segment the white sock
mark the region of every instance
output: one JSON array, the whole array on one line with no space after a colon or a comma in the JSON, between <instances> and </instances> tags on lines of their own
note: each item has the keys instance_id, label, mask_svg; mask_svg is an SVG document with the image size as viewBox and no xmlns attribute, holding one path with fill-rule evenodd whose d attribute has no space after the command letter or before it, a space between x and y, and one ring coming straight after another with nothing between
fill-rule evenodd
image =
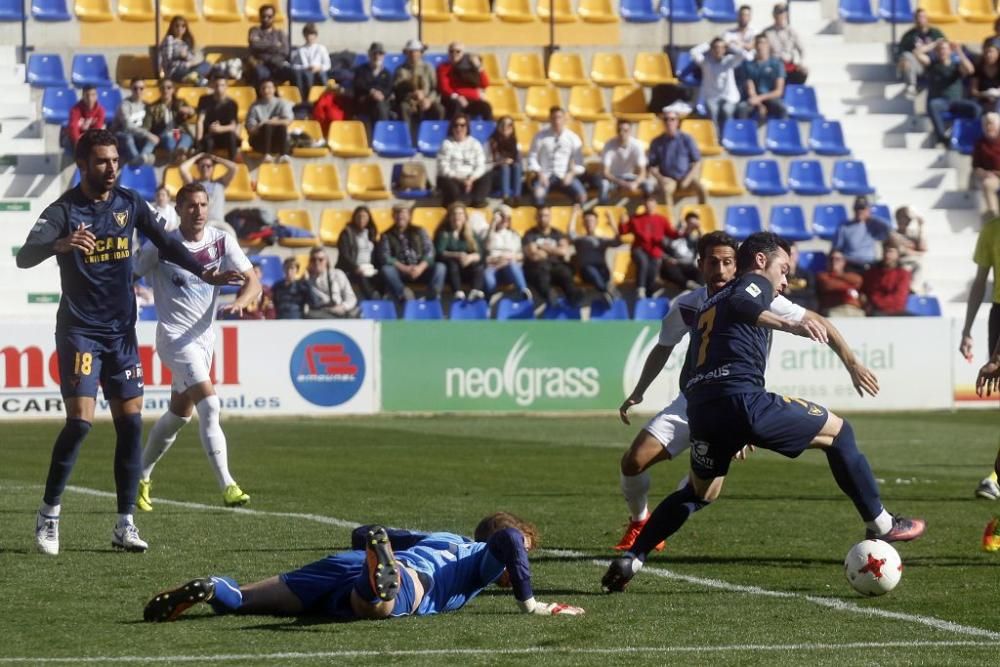
<instances>
[{"instance_id":1,"label":"white sock","mask_svg":"<svg viewBox=\"0 0 1000 667\"><path fill-rule=\"evenodd\" d=\"M883 535L887 533L892 529L893 523L892 516L883 508L880 514L872 521L864 522L867 528L874 531L879 535Z\"/></svg>"},{"instance_id":2,"label":"white sock","mask_svg":"<svg viewBox=\"0 0 1000 667\"><path fill-rule=\"evenodd\" d=\"M174 442L180 429L190 421L191 417L181 417L168 410L159 418L150 431L147 442L142 454L142 470L141 477L142 481L148 481L156 464L165 454Z\"/></svg>"},{"instance_id":3,"label":"white sock","mask_svg":"<svg viewBox=\"0 0 1000 667\"><path fill-rule=\"evenodd\" d=\"M61 505L49 505L43 502L39 509L39 513L47 517L52 517L59 518L61 510Z\"/></svg>"},{"instance_id":4,"label":"white sock","mask_svg":"<svg viewBox=\"0 0 1000 667\"><path fill-rule=\"evenodd\" d=\"M117 527L123 527L134 523L134 519L132 514L118 514L118 520Z\"/></svg>"},{"instance_id":5,"label":"white sock","mask_svg":"<svg viewBox=\"0 0 1000 667\"><path fill-rule=\"evenodd\" d=\"M629 509L632 521L642 521L648 517L647 501L650 484L650 478L648 470L633 476L629 476L622 473L620 477L621 489Z\"/></svg>"},{"instance_id":6,"label":"white sock","mask_svg":"<svg viewBox=\"0 0 1000 667\"><path fill-rule=\"evenodd\" d=\"M226 438L221 428L219 421L221 410L221 402L216 394L206 397L195 406L199 417L199 428L202 445L217 477L220 488L224 490L227 486L235 483L228 469L227 446Z\"/></svg>"}]
</instances>

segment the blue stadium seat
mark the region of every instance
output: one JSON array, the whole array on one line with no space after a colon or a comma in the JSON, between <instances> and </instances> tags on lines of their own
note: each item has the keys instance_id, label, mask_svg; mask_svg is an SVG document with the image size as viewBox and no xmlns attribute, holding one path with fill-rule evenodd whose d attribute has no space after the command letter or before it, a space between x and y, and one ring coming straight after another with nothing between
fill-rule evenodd
<instances>
[{"instance_id":1,"label":"blue stadium seat","mask_svg":"<svg viewBox=\"0 0 1000 667\"><path fill-rule=\"evenodd\" d=\"M982 125L980 120L974 119L959 118L954 121L950 143L952 149L958 151L964 155L971 155L975 144L982 135Z\"/></svg>"},{"instance_id":2,"label":"blue stadium seat","mask_svg":"<svg viewBox=\"0 0 1000 667\"><path fill-rule=\"evenodd\" d=\"M818 204L814 207L812 223L813 233L820 238L826 240L832 240L836 232L840 225L847 221L848 217L848 213L845 206L840 204L831 205L827 204Z\"/></svg>"},{"instance_id":3,"label":"blue stadium seat","mask_svg":"<svg viewBox=\"0 0 1000 667\"><path fill-rule=\"evenodd\" d=\"M670 305L669 299L665 297L648 297L650 298L637 299L633 315L633 320L661 320L666 315Z\"/></svg>"},{"instance_id":4,"label":"blue stadium seat","mask_svg":"<svg viewBox=\"0 0 1000 667\"><path fill-rule=\"evenodd\" d=\"M692 23L700 21L701 19L696 0L661 0L660 7L660 14L666 19L675 23Z\"/></svg>"},{"instance_id":5,"label":"blue stadium seat","mask_svg":"<svg viewBox=\"0 0 1000 667\"><path fill-rule=\"evenodd\" d=\"M486 146L489 139L495 130L497 124L493 121L479 120L473 120L470 124L470 135L482 144Z\"/></svg>"},{"instance_id":6,"label":"blue stadium seat","mask_svg":"<svg viewBox=\"0 0 1000 667\"><path fill-rule=\"evenodd\" d=\"M424 199L430 197L434 192L430 189L414 189L404 190L399 188L399 183L402 173L402 163L395 163L392 168L390 183L393 195L401 199Z\"/></svg>"},{"instance_id":7,"label":"blue stadium seat","mask_svg":"<svg viewBox=\"0 0 1000 667\"><path fill-rule=\"evenodd\" d=\"M149 304L138 309L138 321L157 321L157 313L155 304Z\"/></svg>"},{"instance_id":8,"label":"blue stadium seat","mask_svg":"<svg viewBox=\"0 0 1000 667\"><path fill-rule=\"evenodd\" d=\"M442 121L426 120L421 122L418 132L417 141L417 148L425 157L435 157L440 149L443 140L447 137L449 125L448 121Z\"/></svg>"},{"instance_id":9,"label":"blue stadium seat","mask_svg":"<svg viewBox=\"0 0 1000 667\"><path fill-rule=\"evenodd\" d=\"M627 22L634 23L654 23L660 20L660 16L656 10L652 0L621 0L619 8L619 12L622 19Z\"/></svg>"},{"instance_id":10,"label":"blue stadium seat","mask_svg":"<svg viewBox=\"0 0 1000 667\"><path fill-rule=\"evenodd\" d=\"M22 0L0 0L0 22L20 22L25 18Z\"/></svg>"},{"instance_id":11,"label":"blue stadium seat","mask_svg":"<svg viewBox=\"0 0 1000 667\"><path fill-rule=\"evenodd\" d=\"M379 156L392 158L399 157L411 157L416 154L416 149L414 148L408 125L401 121L379 121L375 123L372 137L371 146Z\"/></svg>"},{"instance_id":12,"label":"blue stadium seat","mask_svg":"<svg viewBox=\"0 0 1000 667\"><path fill-rule=\"evenodd\" d=\"M675 71L675 75L681 84L688 87L698 87L701 82L701 69L694 62L689 52L685 50L678 53Z\"/></svg>"},{"instance_id":13,"label":"blue stadium seat","mask_svg":"<svg viewBox=\"0 0 1000 667\"><path fill-rule=\"evenodd\" d=\"M753 156L762 155L766 150L759 144L757 121L749 120L727 119L724 125L721 140L721 144L729 154L741 156Z\"/></svg>"},{"instance_id":14,"label":"blue stadium seat","mask_svg":"<svg viewBox=\"0 0 1000 667\"><path fill-rule=\"evenodd\" d=\"M814 119L811 124L810 128L809 145L812 151L819 155L828 156L846 156L850 154L850 150L846 145L844 138L842 127L839 121L834 120Z\"/></svg>"},{"instance_id":15,"label":"blue stadium seat","mask_svg":"<svg viewBox=\"0 0 1000 667\"><path fill-rule=\"evenodd\" d=\"M45 122L50 124L65 125L68 121L71 108L77 101L76 93L74 89L67 87L49 87L44 90L42 100L42 115Z\"/></svg>"},{"instance_id":16,"label":"blue stadium seat","mask_svg":"<svg viewBox=\"0 0 1000 667\"><path fill-rule=\"evenodd\" d=\"M799 268L809 271L813 273L818 273L826 270L827 262L827 257L826 253L819 251L800 251L798 265Z\"/></svg>"},{"instance_id":17,"label":"blue stadium seat","mask_svg":"<svg viewBox=\"0 0 1000 667\"><path fill-rule=\"evenodd\" d=\"M759 196L774 196L786 194L789 190L782 184L778 161L768 159L761 160L751 160L747 162L744 183L746 188L753 194Z\"/></svg>"},{"instance_id":18,"label":"blue stadium seat","mask_svg":"<svg viewBox=\"0 0 1000 667\"><path fill-rule=\"evenodd\" d=\"M832 177L832 185L840 194L853 195L864 195L873 194L876 190L869 184L865 166L863 162L855 160L838 160L834 166Z\"/></svg>"},{"instance_id":19,"label":"blue stadium seat","mask_svg":"<svg viewBox=\"0 0 1000 667\"><path fill-rule=\"evenodd\" d=\"M423 59L436 69L442 64L448 61L448 55L444 52L426 52Z\"/></svg>"},{"instance_id":20,"label":"blue stadium seat","mask_svg":"<svg viewBox=\"0 0 1000 667\"><path fill-rule=\"evenodd\" d=\"M275 283L283 279L282 258L276 255L255 255L250 258L252 263L261 267L261 283L265 286L270 287Z\"/></svg>"},{"instance_id":21,"label":"blue stadium seat","mask_svg":"<svg viewBox=\"0 0 1000 667\"><path fill-rule=\"evenodd\" d=\"M529 299L522 299L518 300L507 298L502 298L497 305L496 320L530 320L534 319L534 303Z\"/></svg>"},{"instance_id":22,"label":"blue stadium seat","mask_svg":"<svg viewBox=\"0 0 1000 667\"><path fill-rule=\"evenodd\" d=\"M805 241L811 239L813 235L807 228L804 212L801 207L797 206L773 206L770 211L769 224L769 231L777 234L788 241Z\"/></svg>"},{"instance_id":23,"label":"blue stadium seat","mask_svg":"<svg viewBox=\"0 0 1000 667\"><path fill-rule=\"evenodd\" d=\"M364 319L379 320L397 320L397 313L395 303L390 300L363 300L360 302L361 310L361 316Z\"/></svg>"},{"instance_id":24,"label":"blue stadium seat","mask_svg":"<svg viewBox=\"0 0 1000 667\"><path fill-rule=\"evenodd\" d=\"M149 165L143 165L136 167L126 166L121 169L119 180L119 186L134 190L139 194L147 201L152 201L155 197L156 191L158 187L156 173L153 167Z\"/></svg>"},{"instance_id":25,"label":"blue stadium seat","mask_svg":"<svg viewBox=\"0 0 1000 667\"><path fill-rule=\"evenodd\" d=\"M396 70L405 62L405 55L402 53L390 53L385 55L384 63L384 67L390 74L394 75Z\"/></svg>"},{"instance_id":26,"label":"blue stadium seat","mask_svg":"<svg viewBox=\"0 0 1000 667\"><path fill-rule=\"evenodd\" d=\"M877 204L872 204L871 211L872 216L888 223L894 227L894 217L888 205L883 203L879 203Z\"/></svg>"},{"instance_id":27,"label":"blue stadium seat","mask_svg":"<svg viewBox=\"0 0 1000 667\"><path fill-rule=\"evenodd\" d=\"M702 7L702 16L710 22L719 23L735 23L737 20L737 10L734 0L704 0Z\"/></svg>"},{"instance_id":28,"label":"blue stadium seat","mask_svg":"<svg viewBox=\"0 0 1000 667\"><path fill-rule=\"evenodd\" d=\"M906 308L906 312L911 315L918 316L940 317L942 313L940 302L936 297L930 296L921 296L914 294L910 294L907 299Z\"/></svg>"},{"instance_id":29,"label":"blue stadium seat","mask_svg":"<svg viewBox=\"0 0 1000 667\"><path fill-rule=\"evenodd\" d=\"M839 15L842 21L849 23L872 23L877 21L878 19L872 11L871 0L840 0L839 5ZM907 0L901 0L902 3Z\"/></svg>"},{"instance_id":30,"label":"blue stadium seat","mask_svg":"<svg viewBox=\"0 0 1000 667\"><path fill-rule=\"evenodd\" d=\"M329 7L329 12L334 21L343 22L364 22L370 20L365 11L363 0L330 0Z\"/></svg>"},{"instance_id":31,"label":"blue stadium seat","mask_svg":"<svg viewBox=\"0 0 1000 667\"><path fill-rule=\"evenodd\" d=\"M108 125L115 114L123 99L121 89L116 86L111 87L103 87L97 89L98 97L98 102L104 109Z\"/></svg>"},{"instance_id":32,"label":"blue stadium seat","mask_svg":"<svg viewBox=\"0 0 1000 667\"><path fill-rule=\"evenodd\" d=\"M800 156L808 153L808 149L803 145L797 121L792 120L770 119L767 123L765 146L771 153L784 156Z\"/></svg>"},{"instance_id":33,"label":"blue stadium seat","mask_svg":"<svg viewBox=\"0 0 1000 667\"><path fill-rule=\"evenodd\" d=\"M72 20L72 16L68 10L66 0L32 0L31 10L33 19L42 22L62 22Z\"/></svg>"},{"instance_id":34,"label":"blue stadium seat","mask_svg":"<svg viewBox=\"0 0 1000 667\"><path fill-rule=\"evenodd\" d=\"M888 22L897 23L914 23L913 9L910 0L879 0L878 14L881 19Z\"/></svg>"},{"instance_id":35,"label":"blue stadium seat","mask_svg":"<svg viewBox=\"0 0 1000 667\"><path fill-rule=\"evenodd\" d=\"M291 0L290 7L290 15L293 22L324 22L327 18L327 13L323 5L322 0Z\"/></svg>"},{"instance_id":36,"label":"blue stadium seat","mask_svg":"<svg viewBox=\"0 0 1000 667\"><path fill-rule=\"evenodd\" d=\"M27 66L27 82L34 87L65 87L69 85L66 79L61 58L55 54L30 54Z\"/></svg>"},{"instance_id":37,"label":"blue stadium seat","mask_svg":"<svg viewBox=\"0 0 1000 667\"><path fill-rule=\"evenodd\" d=\"M831 190L825 182L821 162L817 160L794 160L790 162L788 183L791 189L796 195L815 196L830 194Z\"/></svg>"},{"instance_id":38,"label":"blue stadium seat","mask_svg":"<svg viewBox=\"0 0 1000 667\"><path fill-rule=\"evenodd\" d=\"M580 307L572 305L563 298L559 298L554 305L548 305L543 312L542 319L547 320L581 320L581 314Z\"/></svg>"},{"instance_id":39,"label":"blue stadium seat","mask_svg":"<svg viewBox=\"0 0 1000 667\"><path fill-rule=\"evenodd\" d=\"M811 86L799 84L791 84L786 87L783 99L786 105L790 117L797 120L811 120L823 117L819 111L815 91Z\"/></svg>"},{"instance_id":40,"label":"blue stadium seat","mask_svg":"<svg viewBox=\"0 0 1000 667\"><path fill-rule=\"evenodd\" d=\"M731 236L739 240L744 240L752 234L763 230L759 212L756 206L749 205L745 206L727 206L724 225L725 232Z\"/></svg>"},{"instance_id":41,"label":"blue stadium seat","mask_svg":"<svg viewBox=\"0 0 1000 667\"><path fill-rule=\"evenodd\" d=\"M371 7L372 17L377 20L382 21L394 21L401 22L410 20L411 16L408 9L408 0L372 0Z\"/></svg>"},{"instance_id":42,"label":"blue stadium seat","mask_svg":"<svg viewBox=\"0 0 1000 667\"><path fill-rule=\"evenodd\" d=\"M443 311L440 299L412 299L405 302L403 320L422 321L443 320Z\"/></svg>"},{"instance_id":43,"label":"blue stadium seat","mask_svg":"<svg viewBox=\"0 0 1000 667\"><path fill-rule=\"evenodd\" d=\"M78 88L89 84L98 87L109 87L114 85L109 73L108 64L103 54L78 54L73 56L71 73L72 84Z\"/></svg>"},{"instance_id":44,"label":"blue stadium seat","mask_svg":"<svg viewBox=\"0 0 1000 667\"><path fill-rule=\"evenodd\" d=\"M591 305L590 321L599 321L629 320L628 304L625 300L619 298L613 300L611 304L603 299L597 299Z\"/></svg>"},{"instance_id":45,"label":"blue stadium seat","mask_svg":"<svg viewBox=\"0 0 1000 667\"><path fill-rule=\"evenodd\" d=\"M474 301L468 301L464 299L452 301L450 309L449 319L454 320L488 320L489 306L484 299L477 299Z\"/></svg>"}]
</instances>

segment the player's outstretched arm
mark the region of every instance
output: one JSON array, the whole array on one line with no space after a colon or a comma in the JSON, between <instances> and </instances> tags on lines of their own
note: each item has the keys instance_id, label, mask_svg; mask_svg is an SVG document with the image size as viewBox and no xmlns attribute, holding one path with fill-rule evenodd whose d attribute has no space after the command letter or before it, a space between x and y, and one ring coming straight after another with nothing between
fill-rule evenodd
<instances>
[{"instance_id":1,"label":"player's outstretched arm","mask_svg":"<svg viewBox=\"0 0 1000 667\"><path fill-rule=\"evenodd\" d=\"M77 250L86 253L92 252L95 247L96 237L88 230L89 225L84 224L65 235L66 226L64 217L58 208L50 208L43 213L43 217L36 222L16 256L16 265L20 268L29 268L34 267L55 254L61 254Z\"/></svg>"},{"instance_id":2,"label":"player's outstretched arm","mask_svg":"<svg viewBox=\"0 0 1000 667\"><path fill-rule=\"evenodd\" d=\"M843 335L829 320L815 312L807 310L803 319L809 319L815 321L825 328L829 338L828 345L837 355L845 366L851 378L854 387L859 395L863 397L865 393L875 397L879 391L878 379L872 371L866 367L857 359Z\"/></svg>"},{"instance_id":3,"label":"player's outstretched arm","mask_svg":"<svg viewBox=\"0 0 1000 667\"><path fill-rule=\"evenodd\" d=\"M492 534L486 542L489 553L505 566L515 597L523 613L548 616L561 615L582 615L585 611L581 608L560 603L547 603L539 601L534 598L531 586L531 572L524 535L516 528L506 528Z\"/></svg>"},{"instance_id":4,"label":"player's outstretched arm","mask_svg":"<svg viewBox=\"0 0 1000 667\"><path fill-rule=\"evenodd\" d=\"M627 425L631 423L627 412L631 407L642 402L646 391L662 370L672 353L674 346L666 346L657 344L653 347L645 361L638 381L634 389L621 405L619 409L619 415L622 422Z\"/></svg>"},{"instance_id":5,"label":"player's outstretched arm","mask_svg":"<svg viewBox=\"0 0 1000 667\"><path fill-rule=\"evenodd\" d=\"M221 308L222 312L238 315L242 315L244 309L254 303L261 293L261 285L255 271L252 269L241 274L244 281L242 286L235 300L231 303L226 305Z\"/></svg>"},{"instance_id":6,"label":"player's outstretched arm","mask_svg":"<svg viewBox=\"0 0 1000 667\"><path fill-rule=\"evenodd\" d=\"M829 340L827 331L823 324L806 318L799 322L794 322L778 316L766 310L762 310L755 323L758 326L809 338L817 342L827 344Z\"/></svg>"}]
</instances>

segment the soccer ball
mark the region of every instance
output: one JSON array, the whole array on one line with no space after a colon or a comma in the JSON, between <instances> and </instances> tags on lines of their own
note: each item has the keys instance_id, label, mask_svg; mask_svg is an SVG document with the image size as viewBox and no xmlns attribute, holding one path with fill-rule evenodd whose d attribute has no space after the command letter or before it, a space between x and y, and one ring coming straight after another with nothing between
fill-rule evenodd
<instances>
[{"instance_id":1,"label":"soccer ball","mask_svg":"<svg viewBox=\"0 0 1000 667\"><path fill-rule=\"evenodd\" d=\"M899 554L889 543L875 539L867 539L853 546L846 556L844 564L845 576L855 590L866 596L880 596L894 589L900 580L903 568Z\"/></svg>"}]
</instances>

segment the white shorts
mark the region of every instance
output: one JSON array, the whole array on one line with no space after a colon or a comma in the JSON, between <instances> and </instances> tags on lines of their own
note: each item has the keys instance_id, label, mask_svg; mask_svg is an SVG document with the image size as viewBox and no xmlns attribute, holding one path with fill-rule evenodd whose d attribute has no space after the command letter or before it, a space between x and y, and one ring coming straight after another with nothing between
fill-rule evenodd
<instances>
[{"instance_id":1,"label":"white shorts","mask_svg":"<svg viewBox=\"0 0 1000 667\"><path fill-rule=\"evenodd\" d=\"M174 392L181 393L198 384L211 381L211 365L214 352L214 341L171 341L159 336L157 336L157 351L162 361L170 370L172 377L172 383L171 387Z\"/></svg>"},{"instance_id":2,"label":"white shorts","mask_svg":"<svg viewBox=\"0 0 1000 667\"><path fill-rule=\"evenodd\" d=\"M679 394L670 404L650 419L643 429L661 443L672 459L682 453L690 447L690 434L686 412L687 406L686 400L683 394Z\"/></svg>"}]
</instances>

